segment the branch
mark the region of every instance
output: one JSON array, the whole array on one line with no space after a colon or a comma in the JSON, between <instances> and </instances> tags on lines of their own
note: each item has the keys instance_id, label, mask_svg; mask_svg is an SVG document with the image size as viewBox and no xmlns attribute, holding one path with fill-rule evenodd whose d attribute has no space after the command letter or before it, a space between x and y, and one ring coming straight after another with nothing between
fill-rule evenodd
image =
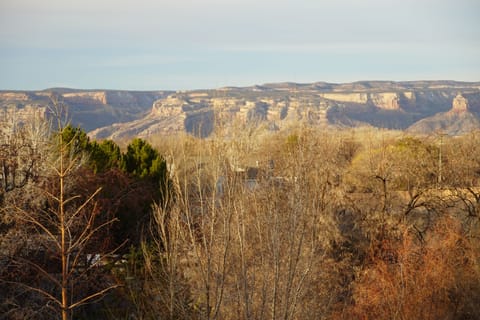
<instances>
[{"instance_id":1,"label":"branch","mask_svg":"<svg viewBox=\"0 0 480 320\"><path fill-rule=\"evenodd\" d=\"M86 206L86 205L90 203L95 196L100 192L102 188L100 187L86 200L84 201L80 207L78 207L71 217L68 220L67 225L69 224L71 220L77 216ZM77 197L72 197L68 199L63 203L65 203L79 197L80 196L75 196ZM92 213L87 227L90 225L90 221L94 220L92 218L96 214Z\"/></svg>"},{"instance_id":2,"label":"branch","mask_svg":"<svg viewBox=\"0 0 480 320\"><path fill-rule=\"evenodd\" d=\"M11 281L7 281L0 279L0 282L16 285L18 285L27 289L41 294L45 296L52 301L62 307L62 305L61 301L60 301L52 295L45 291L41 289L30 286L20 282Z\"/></svg>"},{"instance_id":3,"label":"branch","mask_svg":"<svg viewBox=\"0 0 480 320\"><path fill-rule=\"evenodd\" d=\"M20 219L26 222L29 222L37 226L43 230L53 241L59 250L61 248L61 244L58 241L57 237L40 222L24 210L17 208L19 210L26 215L28 219L26 219L21 216L20 215Z\"/></svg>"},{"instance_id":4,"label":"branch","mask_svg":"<svg viewBox=\"0 0 480 320\"><path fill-rule=\"evenodd\" d=\"M60 202L60 198L56 196L47 190L44 190L45 194L48 197L46 198L50 198L57 202Z\"/></svg>"},{"instance_id":5,"label":"branch","mask_svg":"<svg viewBox=\"0 0 480 320\"><path fill-rule=\"evenodd\" d=\"M76 195L74 196L73 196L63 200L64 207L65 205L66 207L66 204L76 199L81 198L81 196L80 195Z\"/></svg>"},{"instance_id":6,"label":"branch","mask_svg":"<svg viewBox=\"0 0 480 320\"><path fill-rule=\"evenodd\" d=\"M92 299L102 295L111 290L121 286L122 285L116 284L111 286L110 286L96 293L86 297L72 304L68 307L69 310L73 309L83 304Z\"/></svg>"},{"instance_id":7,"label":"branch","mask_svg":"<svg viewBox=\"0 0 480 320\"><path fill-rule=\"evenodd\" d=\"M98 265L101 261L107 257L113 257L114 254L128 242L128 240L126 240L116 248L105 254L99 259L92 264L87 267L76 277L74 278L80 278L86 274L89 270L91 270ZM74 259L74 265L73 263L68 276L72 275L75 270L79 270L75 268L78 264L78 260L81 255L82 250L76 254L76 255Z\"/></svg>"},{"instance_id":8,"label":"branch","mask_svg":"<svg viewBox=\"0 0 480 320\"><path fill-rule=\"evenodd\" d=\"M60 282L51 275L45 270L41 267L35 263L23 258L16 258L19 262L21 261L35 268L36 269L45 276L51 281L55 284L61 287L61 286Z\"/></svg>"},{"instance_id":9,"label":"branch","mask_svg":"<svg viewBox=\"0 0 480 320\"><path fill-rule=\"evenodd\" d=\"M68 253L70 253L77 247L84 244L87 241L98 231L108 225L113 223L117 221L117 219L113 219L104 223L93 229L89 232L87 231L91 228L87 227L86 227L84 231L68 250Z\"/></svg>"}]
</instances>

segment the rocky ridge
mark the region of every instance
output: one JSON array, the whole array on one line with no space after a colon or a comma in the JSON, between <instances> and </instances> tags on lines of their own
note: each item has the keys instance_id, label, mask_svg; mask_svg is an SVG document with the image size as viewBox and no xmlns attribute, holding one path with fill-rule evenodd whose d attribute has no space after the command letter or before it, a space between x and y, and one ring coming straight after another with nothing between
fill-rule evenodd
<instances>
[{"instance_id":1,"label":"rocky ridge","mask_svg":"<svg viewBox=\"0 0 480 320\"><path fill-rule=\"evenodd\" d=\"M480 85L476 83L442 82L361 82L349 84L331 84L325 83L303 84L285 83L239 88L228 87L215 90L180 91L158 100L153 104L150 114L143 119L128 123L98 129L91 132L91 136L98 139L107 138L119 139L134 136L147 137L154 134L173 134L177 132L185 132L204 137L209 135L219 126L230 126L234 123L263 126L268 130L281 130L302 123L314 126L329 127L347 127L368 125L378 127L403 130L409 128L416 122L439 113L451 112L458 113L467 108L472 112L473 119L477 117L476 112L480 111ZM469 131L474 127L475 121L471 120L467 126ZM428 133L429 127L424 127L416 133ZM451 134L457 134L460 130L454 129ZM473 105L468 99L476 101Z\"/></svg>"},{"instance_id":2,"label":"rocky ridge","mask_svg":"<svg viewBox=\"0 0 480 320\"><path fill-rule=\"evenodd\" d=\"M429 133L437 128L434 124L420 125L433 117L433 124L447 121L456 123L448 133L455 134L480 127L477 122L480 111L480 83L471 83L448 81L420 81L404 82L382 81L363 81L351 83L339 84L320 82L310 84L280 83L257 85L250 87L228 87L211 90L138 92L134 91L53 89L41 91L0 91L0 110L16 109L31 112L32 108L46 112L50 93L55 93L69 106L72 123L89 131L92 138L128 139L135 136L146 137L157 134L166 135L184 132L203 137L209 136L220 126L229 127L234 124L260 126L268 130L282 130L302 123L308 125L328 128L333 127L372 126L384 128L406 130L418 133Z\"/></svg>"},{"instance_id":3,"label":"rocky ridge","mask_svg":"<svg viewBox=\"0 0 480 320\"><path fill-rule=\"evenodd\" d=\"M40 91L0 91L0 110L11 110L16 109L18 113L27 113L34 109L38 109L43 117L47 116L51 102L51 94L56 95L60 101L64 102L68 107L68 117L75 126L80 126L88 131L101 127L111 125L115 123L132 121L143 117L148 114L154 101L166 96L172 92L164 91L150 91L146 92L126 91L104 90L81 90L57 88Z\"/></svg>"},{"instance_id":4,"label":"rocky ridge","mask_svg":"<svg viewBox=\"0 0 480 320\"><path fill-rule=\"evenodd\" d=\"M408 132L417 134L432 133L437 133L439 132L451 135L461 135L475 130L480 129L480 119L479 115L480 107L480 95L468 95L465 97L459 92L453 99L451 109L445 112L441 112L429 117L423 119L410 126L407 130ZM470 105L468 96L474 103Z\"/></svg>"}]
</instances>

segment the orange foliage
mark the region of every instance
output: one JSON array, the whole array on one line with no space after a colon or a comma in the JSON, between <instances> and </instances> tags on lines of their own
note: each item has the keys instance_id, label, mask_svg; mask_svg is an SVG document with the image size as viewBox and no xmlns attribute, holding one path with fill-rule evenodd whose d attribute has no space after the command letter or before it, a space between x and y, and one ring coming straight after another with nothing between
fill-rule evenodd
<instances>
[{"instance_id":1,"label":"orange foliage","mask_svg":"<svg viewBox=\"0 0 480 320\"><path fill-rule=\"evenodd\" d=\"M373 258L373 262L358 273L354 288L353 296L355 303L342 315L351 318L362 319L471 319L480 317L480 311L477 306L480 302L480 275L478 263L480 255L471 245L471 241L462 234L462 229L458 221L449 217L443 217L437 222L434 230L421 243L407 228L402 239L390 247L395 247L397 260L393 261L379 258Z\"/></svg>"}]
</instances>

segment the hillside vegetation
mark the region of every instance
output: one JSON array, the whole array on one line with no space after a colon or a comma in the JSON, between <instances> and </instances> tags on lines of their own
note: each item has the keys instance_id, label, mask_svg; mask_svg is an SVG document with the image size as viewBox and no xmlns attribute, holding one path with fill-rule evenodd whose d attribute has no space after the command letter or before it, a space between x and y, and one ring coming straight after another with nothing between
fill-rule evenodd
<instances>
[{"instance_id":1,"label":"hillside vegetation","mask_svg":"<svg viewBox=\"0 0 480 320\"><path fill-rule=\"evenodd\" d=\"M233 126L218 126L205 140L185 134L150 136L149 140L134 139L119 147L114 141L91 141L82 130L59 122L55 127L40 118L17 127L8 117L3 120L0 147L0 206L0 309L1 319L304 319L478 319L480 313L480 132L474 132L455 138L442 135L418 137L395 131L376 129L346 129L328 130L305 124L282 131L268 131L241 122Z\"/></svg>"}]
</instances>

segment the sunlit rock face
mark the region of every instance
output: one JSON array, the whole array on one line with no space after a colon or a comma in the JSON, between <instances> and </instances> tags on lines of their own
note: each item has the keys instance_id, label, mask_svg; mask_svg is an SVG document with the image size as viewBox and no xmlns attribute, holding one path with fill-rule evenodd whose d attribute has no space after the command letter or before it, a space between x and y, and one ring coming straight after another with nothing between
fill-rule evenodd
<instances>
[{"instance_id":1,"label":"sunlit rock face","mask_svg":"<svg viewBox=\"0 0 480 320\"><path fill-rule=\"evenodd\" d=\"M468 94L457 93L455 97L452 100L451 109L445 112L440 112L432 116L422 119L411 126L407 130L408 132L418 134L429 134L441 132L450 135L461 135L476 130L480 129L480 118L477 112L477 101L480 101L480 93L466 93ZM469 99L472 99L473 105L469 103ZM465 98L466 94L469 98Z\"/></svg>"},{"instance_id":2,"label":"sunlit rock face","mask_svg":"<svg viewBox=\"0 0 480 320\"><path fill-rule=\"evenodd\" d=\"M229 87L216 89L180 91L81 90L65 88L55 88L42 91L0 91L0 111L16 110L18 118L23 113L37 112L44 114L51 104L50 95L54 94L68 105L68 118L74 126L79 126L90 133L90 137L97 139L128 139L136 136L145 137L182 132L204 137L216 132L230 132L229 128L245 126L271 130L286 130L299 125L318 126L323 128L369 126L400 130L404 130L420 122L415 131L426 133L438 125L447 126L455 122L455 132L462 132L475 127L480 110L480 83L473 83L449 81L416 81L404 82L382 81L361 81L341 84L318 82L309 84L291 83L275 83L245 87ZM433 116L444 113L451 116L442 118ZM452 116L471 114L457 118Z\"/></svg>"},{"instance_id":3,"label":"sunlit rock face","mask_svg":"<svg viewBox=\"0 0 480 320\"><path fill-rule=\"evenodd\" d=\"M300 123L325 128L359 126L365 125L402 130L412 127L412 131L419 133L427 133L438 127L452 128L451 133L456 134L474 129L477 125L476 114L462 118L434 116L441 113L456 114L473 111L472 101L480 100L480 91L476 84L449 82L363 82L350 84L300 84L288 83L240 88L225 88L214 90L180 91L154 101L150 114L143 119L115 126L115 130L105 128L92 132L91 137L109 137L98 132L114 132L110 137L135 135L145 137L154 134L173 134L177 132L185 132L198 136L205 137L216 131L218 126L225 128L240 125L245 125L261 127L267 130L280 130L287 129ZM417 126L413 126L416 122L421 122Z\"/></svg>"},{"instance_id":4,"label":"sunlit rock face","mask_svg":"<svg viewBox=\"0 0 480 320\"><path fill-rule=\"evenodd\" d=\"M468 100L459 93L453 100L451 112L457 113L461 113L466 112L469 110L469 104Z\"/></svg>"}]
</instances>

